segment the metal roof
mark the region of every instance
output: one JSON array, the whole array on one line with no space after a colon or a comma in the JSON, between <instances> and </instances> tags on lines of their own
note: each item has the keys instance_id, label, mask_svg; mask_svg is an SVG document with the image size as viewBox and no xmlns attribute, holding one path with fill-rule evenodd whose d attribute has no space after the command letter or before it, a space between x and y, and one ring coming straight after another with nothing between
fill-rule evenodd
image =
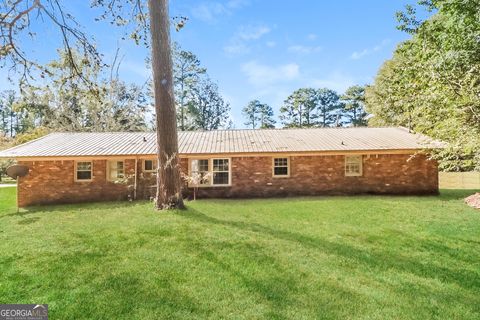
<instances>
[{"instance_id":1,"label":"metal roof","mask_svg":"<svg viewBox=\"0 0 480 320\"><path fill-rule=\"evenodd\" d=\"M278 129L256 130L227 130L179 132L179 150L181 155L206 154L285 153L332 152L390 150L410 150L423 149L427 147L440 147L439 143L433 141L422 135L409 133L405 128L316 128L312 129ZM127 155L151 155L156 154L156 134L152 132L136 132L132 133L53 133L38 139L0 152L0 158L41 157L114 156Z\"/></svg>"}]
</instances>

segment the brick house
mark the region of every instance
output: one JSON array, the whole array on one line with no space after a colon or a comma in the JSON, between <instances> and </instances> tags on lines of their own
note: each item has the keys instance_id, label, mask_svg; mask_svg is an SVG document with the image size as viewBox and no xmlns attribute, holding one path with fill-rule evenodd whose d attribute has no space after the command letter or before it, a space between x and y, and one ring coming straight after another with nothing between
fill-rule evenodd
<instances>
[{"instance_id":1,"label":"brick house","mask_svg":"<svg viewBox=\"0 0 480 320\"><path fill-rule=\"evenodd\" d=\"M436 160L429 160L424 150L440 146L422 135L413 134L402 128L355 128L333 129L317 129L227 130L204 132L179 132L180 167L184 177L203 177L193 183L185 181L184 192L187 197L192 191L192 187L198 187L198 197L235 198L274 197L302 195L359 194L438 194L438 172ZM29 175L19 179L18 202L21 207L40 204L137 199L148 199L155 194L156 150L156 134L142 133L54 133L19 146L0 152L0 158L12 158L29 168Z\"/></svg>"}]
</instances>

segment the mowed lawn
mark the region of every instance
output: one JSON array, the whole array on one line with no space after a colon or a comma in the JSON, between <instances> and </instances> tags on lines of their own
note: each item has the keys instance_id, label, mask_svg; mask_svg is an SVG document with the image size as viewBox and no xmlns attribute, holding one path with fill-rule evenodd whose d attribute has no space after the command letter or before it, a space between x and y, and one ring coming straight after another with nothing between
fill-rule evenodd
<instances>
[{"instance_id":1,"label":"mowed lawn","mask_svg":"<svg viewBox=\"0 0 480 320\"><path fill-rule=\"evenodd\" d=\"M458 191L444 191L440 197L331 197L237 201L217 200L188 202L188 210L180 212L154 212L151 203L115 203L41 207L14 213L15 188L0 189L0 303L49 303L50 319L480 319L480 212L465 206L461 199L472 192Z\"/></svg>"}]
</instances>

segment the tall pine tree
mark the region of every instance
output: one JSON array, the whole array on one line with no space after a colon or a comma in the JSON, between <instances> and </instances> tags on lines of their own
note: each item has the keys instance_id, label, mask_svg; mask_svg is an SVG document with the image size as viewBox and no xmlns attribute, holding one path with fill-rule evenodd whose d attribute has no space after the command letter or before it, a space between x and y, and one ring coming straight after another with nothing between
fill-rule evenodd
<instances>
[{"instance_id":1,"label":"tall pine tree","mask_svg":"<svg viewBox=\"0 0 480 320\"><path fill-rule=\"evenodd\" d=\"M180 130L186 130L188 126L188 111L187 109L189 100L193 98L194 90L196 86L200 85L202 76L206 75L206 69L202 67L199 59L191 52L183 50L175 43L173 53L173 60L174 62L173 67L175 87L175 95L177 107L177 119Z\"/></svg>"},{"instance_id":2,"label":"tall pine tree","mask_svg":"<svg viewBox=\"0 0 480 320\"><path fill-rule=\"evenodd\" d=\"M247 120L245 123L245 125L254 129L258 127L263 129L270 128L274 128L276 122L273 118L274 115L272 107L267 104L263 104L258 100L252 100L248 105L243 108L242 113Z\"/></svg>"},{"instance_id":3,"label":"tall pine tree","mask_svg":"<svg viewBox=\"0 0 480 320\"><path fill-rule=\"evenodd\" d=\"M367 125L367 118L368 114L365 110L365 87L356 85L348 88L341 98L343 105L345 111L344 116L348 118L348 123L355 127Z\"/></svg>"}]
</instances>

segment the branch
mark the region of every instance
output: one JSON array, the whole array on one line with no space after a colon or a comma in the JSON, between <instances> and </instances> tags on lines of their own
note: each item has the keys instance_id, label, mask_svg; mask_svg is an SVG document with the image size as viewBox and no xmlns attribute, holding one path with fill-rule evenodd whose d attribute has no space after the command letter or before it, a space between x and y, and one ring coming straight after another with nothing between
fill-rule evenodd
<instances>
[{"instance_id":1,"label":"branch","mask_svg":"<svg viewBox=\"0 0 480 320\"><path fill-rule=\"evenodd\" d=\"M8 12L4 14L2 18L0 20L0 24L4 23L5 19L14 11L16 7L20 2L25 1L23 0L18 0L12 4L11 8Z\"/></svg>"},{"instance_id":2,"label":"branch","mask_svg":"<svg viewBox=\"0 0 480 320\"><path fill-rule=\"evenodd\" d=\"M100 56L90 39L79 29L79 25L71 15L65 12L60 4L59 0L35 0L30 4L30 0L16 0L8 9L5 14L0 14L0 58L5 58L4 65L7 64L6 58L10 58L11 67L10 70L16 72L20 65L23 69L20 73L20 86L29 82L30 79L34 79L31 72L35 69L40 71L40 77L50 74L47 68L41 65L27 55L21 48L20 33L30 26L32 11L38 10L35 19L43 19L42 12L53 25L57 26L61 34L64 47L68 57L69 68L72 73L72 77L78 77L84 82L91 86L92 84L82 73L80 69L77 65L73 56L72 41L74 41L83 48L83 55L88 58L94 64L100 66L101 62ZM23 3L27 6L23 10L19 10L19 5ZM33 36L30 31L28 35Z\"/></svg>"}]
</instances>

